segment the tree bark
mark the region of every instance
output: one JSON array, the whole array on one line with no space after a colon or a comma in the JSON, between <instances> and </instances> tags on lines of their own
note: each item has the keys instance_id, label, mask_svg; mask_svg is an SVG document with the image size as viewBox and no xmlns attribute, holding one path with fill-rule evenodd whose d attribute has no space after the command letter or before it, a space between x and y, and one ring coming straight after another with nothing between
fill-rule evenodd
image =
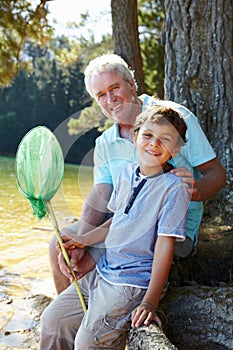
<instances>
[{"instance_id":1,"label":"tree bark","mask_svg":"<svg viewBox=\"0 0 233 350\"><path fill-rule=\"evenodd\" d=\"M121 56L128 64L135 73L135 77L138 85L138 95L142 94L145 90L144 78L142 60L140 49L138 27L137 0L111 0L112 24L113 42L114 40L115 53Z\"/></svg>"},{"instance_id":2,"label":"tree bark","mask_svg":"<svg viewBox=\"0 0 233 350\"><path fill-rule=\"evenodd\" d=\"M179 350L187 350L212 349L216 350L233 349L233 300L232 287L218 287L193 286L173 289L169 294L161 307L166 310L167 328L165 328L165 332L172 342L177 346Z\"/></svg>"},{"instance_id":3,"label":"tree bark","mask_svg":"<svg viewBox=\"0 0 233 350\"><path fill-rule=\"evenodd\" d=\"M143 326L137 329L131 329L129 333L128 342L126 350L178 350L176 346L171 343L170 341L162 331L157 325L152 323L148 326L150 327L144 326Z\"/></svg>"},{"instance_id":4,"label":"tree bark","mask_svg":"<svg viewBox=\"0 0 233 350\"><path fill-rule=\"evenodd\" d=\"M223 214L227 219L231 218L233 208L232 183L233 171L232 159L233 147L232 117L233 103L233 68L232 64L233 56L233 6L232 1L216 0L211 1L185 0L170 1L165 0L165 11L166 15L164 28L165 32L165 98L187 106L198 117L207 136L228 173L228 184L226 189L216 201L217 209L223 210ZM218 209L218 202L222 204Z\"/></svg>"},{"instance_id":5,"label":"tree bark","mask_svg":"<svg viewBox=\"0 0 233 350\"><path fill-rule=\"evenodd\" d=\"M178 288L170 290L160 307L163 312L160 317L164 318L164 334L155 324L148 327L141 327L138 329L132 329L129 334L129 339L128 350L188 350L233 350L233 300L232 287L219 287L191 286L189 287Z\"/></svg>"}]
</instances>

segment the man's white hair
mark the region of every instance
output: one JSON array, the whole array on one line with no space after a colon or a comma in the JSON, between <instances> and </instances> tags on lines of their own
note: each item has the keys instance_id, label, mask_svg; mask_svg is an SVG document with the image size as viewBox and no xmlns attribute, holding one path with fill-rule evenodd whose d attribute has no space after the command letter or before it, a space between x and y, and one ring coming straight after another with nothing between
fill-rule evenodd
<instances>
[{"instance_id":1,"label":"man's white hair","mask_svg":"<svg viewBox=\"0 0 233 350\"><path fill-rule=\"evenodd\" d=\"M91 82L92 84L92 78L94 75L98 75L103 72L117 70L121 76L126 80L124 81L130 82L132 78L133 79L135 86L136 91L137 89L137 85L134 77L134 73L129 67L127 63L125 62L123 58L118 55L114 54L105 54L103 55L98 57L90 61L84 72L85 78L84 80L87 92L89 93L91 97L96 99L96 97L92 89Z\"/></svg>"}]
</instances>

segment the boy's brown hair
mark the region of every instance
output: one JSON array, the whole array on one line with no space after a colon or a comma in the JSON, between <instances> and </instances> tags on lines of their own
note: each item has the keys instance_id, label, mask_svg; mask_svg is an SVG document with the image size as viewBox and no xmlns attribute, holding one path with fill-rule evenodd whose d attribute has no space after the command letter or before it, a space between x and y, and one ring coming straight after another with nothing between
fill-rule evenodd
<instances>
[{"instance_id":1,"label":"boy's brown hair","mask_svg":"<svg viewBox=\"0 0 233 350\"><path fill-rule=\"evenodd\" d=\"M133 130L136 134L143 124L147 121L158 124L171 124L177 131L179 135L178 142L179 145L183 146L186 141L186 136L185 138L187 127L185 121L181 114L169 107L167 107L159 105L155 105L139 114L136 119Z\"/></svg>"}]
</instances>

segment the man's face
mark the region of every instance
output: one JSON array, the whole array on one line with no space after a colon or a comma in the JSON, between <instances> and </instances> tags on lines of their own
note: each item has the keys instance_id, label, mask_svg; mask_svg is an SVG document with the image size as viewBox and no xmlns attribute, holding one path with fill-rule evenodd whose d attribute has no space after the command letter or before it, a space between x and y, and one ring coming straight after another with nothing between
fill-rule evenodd
<instances>
[{"instance_id":1,"label":"man's face","mask_svg":"<svg viewBox=\"0 0 233 350\"><path fill-rule=\"evenodd\" d=\"M136 117L141 111L141 107L137 104L136 105L137 99L133 78L131 82L126 82L123 77L119 74L117 70L112 71L106 71L92 77L92 89L95 95L96 100L101 107L104 114L109 118L120 124L133 125Z\"/></svg>"}]
</instances>

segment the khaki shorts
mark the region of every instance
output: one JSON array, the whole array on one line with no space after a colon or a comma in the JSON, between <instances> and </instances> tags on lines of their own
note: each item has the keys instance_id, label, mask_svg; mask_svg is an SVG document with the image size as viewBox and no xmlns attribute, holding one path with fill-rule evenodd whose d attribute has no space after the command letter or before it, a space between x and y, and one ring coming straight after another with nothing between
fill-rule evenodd
<instances>
[{"instance_id":1,"label":"khaki shorts","mask_svg":"<svg viewBox=\"0 0 233 350\"><path fill-rule=\"evenodd\" d=\"M129 286L113 285L108 283L94 269L78 281L88 309L84 315L74 284L70 286L53 301L45 310L42 315L41 322L41 330L40 349L73 350L107 349L116 350L121 350L125 349L127 333L131 325L131 312L136 306L140 304L147 290Z\"/></svg>"}]
</instances>

